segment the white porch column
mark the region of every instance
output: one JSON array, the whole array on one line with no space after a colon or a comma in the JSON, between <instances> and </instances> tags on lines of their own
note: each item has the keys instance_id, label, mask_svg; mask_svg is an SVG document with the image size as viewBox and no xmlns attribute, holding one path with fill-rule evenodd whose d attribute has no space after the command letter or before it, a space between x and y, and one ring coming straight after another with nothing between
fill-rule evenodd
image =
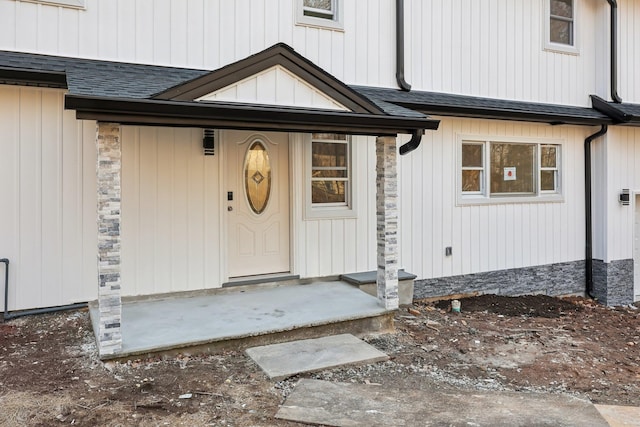
<instances>
[{"instance_id":1,"label":"white porch column","mask_svg":"<svg viewBox=\"0 0 640 427\"><path fill-rule=\"evenodd\" d=\"M381 304L387 309L395 309L399 308L398 283L398 244L397 240L398 228L398 212L397 165L396 137L377 137L376 142L376 156L377 160L376 169L377 174L376 187L377 235L377 295Z\"/></svg>"},{"instance_id":2,"label":"white porch column","mask_svg":"<svg viewBox=\"0 0 640 427\"><path fill-rule=\"evenodd\" d=\"M104 123L98 122L96 142L97 148L97 162L96 166L97 180L97 211L98 233L98 295L99 317L98 349L101 356L118 353L122 348L121 325L120 236L121 206L121 158L120 125L116 123Z\"/></svg>"}]
</instances>

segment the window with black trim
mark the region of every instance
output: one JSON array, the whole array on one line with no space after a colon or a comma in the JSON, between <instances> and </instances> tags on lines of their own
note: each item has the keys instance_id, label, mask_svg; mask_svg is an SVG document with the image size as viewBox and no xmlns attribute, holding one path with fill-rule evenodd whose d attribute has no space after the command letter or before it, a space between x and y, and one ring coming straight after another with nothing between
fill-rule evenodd
<instances>
[{"instance_id":1,"label":"window with black trim","mask_svg":"<svg viewBox=\"0 0 640 427\"><path fill-rule=\"evenodd\" d=\"M558 199L561 195L561 144L535 141L492 138L493 139L461 138L459 146L459 173L458 198L461 203L469 202L512 201L534 201L540 199Z\"/></svg>"}]
</instances>

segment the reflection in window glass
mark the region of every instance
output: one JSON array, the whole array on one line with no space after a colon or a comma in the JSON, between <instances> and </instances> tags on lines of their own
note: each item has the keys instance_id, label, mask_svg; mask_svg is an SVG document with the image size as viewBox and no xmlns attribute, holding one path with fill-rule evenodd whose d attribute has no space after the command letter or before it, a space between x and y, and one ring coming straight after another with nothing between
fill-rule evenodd
<instances>
[{"instance_id":1,"label":"reflection in window glass","mask_svg":"<svg viewBox=\"0 0 640 427\"><path fill-rule=\"evenodd\" d=\"M325 206L330 205L337 206L348 205L350 175L349 170L349 140L345 135L318 133L312 135L311 164L311 198L312 204Z\"/></svg>"},{"instance_id":2,"label":"reflection in window glass","mask_svg":"<svg viewBox=\"0 0 640 427\"><path fill-rule=\"evenodd\" d=\"M303 7L304 15L307 16L330 19L334 19L335 13L335 7L334 0L303 0Z\"/></svg>"},{"instance_id":3,"label":"reflection in window glass","mask_svg":"<svg viewBox=\"0 0 640 427\"><path fill-rule=\"evenodd\" d=\"M573 0L550 0L550 42L573 46L574 44L574 13Z\"/></svg>"},{"instance_id":4,"label":"reflection in window glass","mask_svg":"<svg viewBox=\"0 0 640 427\"><path fill-rule=\"evenodd\" d=\"M535 145L531 144L491 143L491 152L490 156L491 168L491 194L531 194L535 193Z\"/></svg>"}]
</instances>

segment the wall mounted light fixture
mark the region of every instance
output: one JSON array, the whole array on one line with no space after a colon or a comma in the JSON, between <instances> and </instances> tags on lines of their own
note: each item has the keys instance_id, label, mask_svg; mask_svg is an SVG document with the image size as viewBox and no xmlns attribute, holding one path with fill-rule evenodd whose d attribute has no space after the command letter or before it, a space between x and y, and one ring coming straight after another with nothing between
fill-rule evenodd
<instances>
[{"instance_id":1,"label":"wall mounted light fixture","mask_svg":"<svg viewBox=\"0 0 640 427\"><path fill-rule=\"evenodd\" d=\"M626 206L630 205L630 190L628 189L622 189L621 193L619 195L619 201L621 205Z\"/></svg>"},{"instance_id":2,"label":"wall mounted light fixture","mask_svg":"<svg viewBox=\"0 0 640 427\"><path fill-rule=\"evenodd\" d=\"M204 155L215 155L215 131L212 129L204 129L203 136L203 145Z\"/></svg>"}]
</instances>

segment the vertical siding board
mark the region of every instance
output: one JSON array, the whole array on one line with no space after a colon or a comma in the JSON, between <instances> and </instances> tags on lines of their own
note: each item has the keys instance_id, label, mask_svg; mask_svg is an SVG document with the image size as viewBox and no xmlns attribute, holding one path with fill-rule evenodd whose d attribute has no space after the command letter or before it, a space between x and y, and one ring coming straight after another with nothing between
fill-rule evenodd
<instances>
[{"instance_id":1,"label":"vertical siding board","mask_svg":"<svg viewBox=\"0 0 640 427\"><path fill-rule=\"evenodd\" d=\"M96 218L97 195L96 172L96 149L95 145L96 131L96 121L80 121L80 133L82 152L82 179L81 183L83 204L82 209L82 253L83 257L82 268L82 279L83 293L86 297L79 300L93 300L97 298L98 291L97 274L97 264L98 230Z\"/></svg>"},{"instance_id":2,"label":"vertical siding board","mask_svg":"<svg viewBox=\"0 0 640 427\"><path fill-rule=\"evenodd\" d=\"M80 124L75 118L74 111L62 111L62 94L58 93L57 104L62 116L62 161L61 165L62 181L62 193L61 197L62 215L61 231L62 235L61 285L62 303L66 303L70 301L87 301L81 298L82 271L79 267L82 263L82 151L82 140L77 136Z\"/></svg>"},{"instance_id":3,"label":"vertical siding board","mask_svg":"<svg viewBox=\"0 0 640 427\"><path fill-rule=\"evenodd\" d=\"M16 12L16 23L20 23L20 25L16 25L15 30L16 44L16 48L25 51L37 51L38 35L38 9L39 5L33 3L23 2L15 2Z\"/></svg>"},{"instance_id":4,"label":"vertical siding board","mask_svg":"<svg viewBox=\"0 0 640 427\"><path fill-rule=\"evenodd\" d=\"M189 43L188 38L189 27L188 16L188 10L189 4L182 0L171 0L170 5L170 63L175 66L186 66L188 62Z\"/></svg>"},{"instance_id":5,"label":"vertical siding board","mask_svg":"<svg viewBox=\"0 0 640 427\"><path fill-rule=\"evenodd\" d=\"M17 27L17 6L20 2L1 1L0 4L0 49L12 49L17 46L16 35L18 30ZM4 298L4 294L0 297L0 298Z\"/></svg>"},{"instance_id":6,"label":"vertical siding board","mask_svg":"<svg viewBox=\"0 0 640 427\"><path fill-rule=\"evenodd\" d=\"M99 56L99 42L98 38L99 34L99 23L98 0L93 1L89 0L87 6L86 10L82 11L78 22L79 28L79 55L83 57L95 58Z\"/></svg>"},{"instance_id":7,"label":"vertical siding board","mask_svg":"<svg viewBox=\"0 0 640 427\"><path fill-rule=\"evenodd\" d=\"M187 42L186 43L186 57L185 66L192 66L196 68L201 68L205 67L204 52L211 47L207 43L208 38L205 32L209 27L204 10L204 0L189 0L186 4L187 12L187 23L188 27L186 31Z\"/></svg>"},{"instance_id":8,"label":"vertical siding board","mask_svg":"<svg viewBox=\"0 0 640 427\"><path fill-rule=\"evenodd\" d=\"M78 21L79 19L79 11L74 9L60 8L58 18L58 44L56 52L64 56L73 56L78 55L79 43L79 38L80 38Z\"/></svg>"},{"instance_id":9,"label":"vertical siding board","mask_svg":"<svg viewBox=\"0 0 640 427\"><path fill-rule=\"evenodd\" d=\"M171 0L154 0L152 9L148 10L147 13L152 13L153 17L153 62L156 64L169 65L171 60L171 36L174 29L171 25Z\"/></svg>"},{"instance_id":10,"label":"vertical siding board","mask_svg":"<svg viewBox=\"0 0 640 427\"><path fill-rule=\"evenodd\" d=\"M117 23L118 13L117 9L118 3L114 1L98 1L96 5L98 8L98 55L104 59L118 59L118 37L117 24L113 26L113 23Z\"/></svg>"},{"instance_id":11,"label":"vertical siding board","mask_svg":"<svg viewBox=\"0 0 640 427\"><path fill-rule=\"evenodd\" d=\"M135 43L136 61L144 63L153 63L154 59L154 14L153 12L155 4L153 0L137 0L135 3L136 7L135 12L136 23L135 24Z\"/></svg>"},{"instance_id":12,"label":"vertical siding board","mask_svg":"<svg viewBox=\"0 0 640 427\"><path fill-rule=\"evenodd\" d=\"M139 131L136 127L122 126L121 131L122 162L121 179L121 213L122 217L121 230L121 236L122 290L125 295L136 295L141 293L136 289L143 279L140 275L138 262L141 250L140 245L141 241L139 231L142 222L139 202L141 193L140 186L140 148Z\"/></svg>"},{"instance_id":13,"label":"vertical siding board","mask_svg":"<svg viewBox=\"0 0 640 427\"><path fill-rule=\"evenodd\" d=\"M175 129L173 133L173 177L172 181L171 250L171 258L166 261L172 264L171 275L171 291L178 291L192 288L188 280L189 263L188 248L189 232L188 228L189 212L190 208L188 195L189 185L188 174L190 146L190 129Z\"/></svg>"},{"instance_id":14,"label":"vertical siding board","mask_svg":"<svg viewBox=\"0 0 640 427\"><path fill-rule=\"evenodd\" d=\"M204 215L205 209L205 187L214 185L215 181L210 183L205 182L204 164L205 157L212 157L202 155L201 132L197 130L190 130L187 139L183 143L188 145L188 156L187 199L187 225L188 247L186 253L188 260L188 269L186 276L190 289L206 288L207 286L204 274L205 254L205 225L206 219Z\"/></svg>"},{"instance_id":15,"label":"vertical siding board","mask_svg":"<svg viewBox=\"0 0 640 427\"><path fill-rule=\"evenodd\" d=\"M330 222L331 232L329 235L331 239L331 248L330 253L324 255L328 258L331 258L331 270L330 274L339 274L345 272L345 219L335 219Z\"/></svg>"},{"instance_id":16,"label":"vertical siding board","mask_svg":"<svg viewBox=\"0 0 640 427\"><path fill-rule=\"evenodd\" d=\"M118 0L115 6L117 10L117 53L118 59L129 61L136 61L136 32L138 29L136 25L136 3L129 0Z\"/></svg>"},{"instance_id":17,"label":"vertical siding board","mask_svg":"<svg viewBox=\"0 0 640 427\"><path fill-rule=\"evenodd\" d=\"M326 276L333 273L332 256L331 252L333 248L331 240L332 232L332 220L318 220L318 258L319 276Z\"/></svg>"},{"instance_id":18,"label":"vertical siding board","mask_svg":"<svg viewBox=\"0 0 640 427\"><path fill-rule=\"evenodd\" d=\"M0 211L0 223L5 224L0 230L0 257L7 258L14 264L19 258L20 235L16 231L21 229L20 222L20 145L19 125L20 121L20 99L18 87L0 86L0 132L3 136L0 140L0 150L3 154L0 158L0 181L4 186L4 202L3 207ZM8 302L9 310L16 309L16 290L15 286L18 282L17 268L10 268L9 284L15 284L10 287ZM1 307L5 307L4 292L0 292L0 299ZM1 276L4 281L4 269Z\"/></svg>"},{"instance_id":19,"label":"vertical siding board","mask_svg":"<svg viewBox=\"0 0 640 427\"><path fill-rule=\"evenodd\" d=\"M175 155L174 147L175 143L174 138L175 130L168 128L156 128L157 158L157 167L155 179L157 186L157 206L155 214L157 219L156 240L156 245L153 252L155 256L154 263L156 278L154 285L154 292L166 292L172 290L172 283L174 264L166 261L173 259L174 252L172 246L173 231L175 226L172 221L174 205L175 205L173 182L175 174L175 166L173 162Z\"/></svg>"},{"instance_id":20,"label":"vertical siding board","mask_svg":"<svg viewBox=\"0 0 640 427\"><path fill-rule=\"evenodd\" d=\"M306 263L307 275L310 277L318 277L321 273L320 259L321 253L319 249L319 240L320 236L319 229L319 221L305 221L305 234L306 240L305 244L306 248Z\"/></svg>"},{"instance_id":21,"label":"vertical siding board","mask_svg":"<svg viewBox=\"0 0 640 427\"><path fill-rule=\"evenodd\" d=\"M155 250L161 243L160 235L155 231L160 228L156 212L161 208L158 204L158 186L156 179L159 173L158 166L158 150L156 139L157 132L154 128L142 127L139 131L140 144L139 167L139 210L139 232L138 273L135 294L153 293L156 281L162 273L155 269ZM123 295L132 295L127 288L123 288Z\"/></svg>"},{"instance_id":22,"label":"vertical siding board","mask_svg":"<svg viewBox=\"0 0 640 427\"><path fill-rule=\"evenodd\" d=\"M40 249L42 245L41 204L42 165L41 140L41 110L39 93L25 89L20 89L20 115L19 119L20 133L20 202L20 228L18 232L20 239L19 263L15 267L19 269L20 283L26 286L16 287L16 307L25 307L32 303L36 306L43 306L42 291L42 262Z\"/></svg>"}]
</instances>

